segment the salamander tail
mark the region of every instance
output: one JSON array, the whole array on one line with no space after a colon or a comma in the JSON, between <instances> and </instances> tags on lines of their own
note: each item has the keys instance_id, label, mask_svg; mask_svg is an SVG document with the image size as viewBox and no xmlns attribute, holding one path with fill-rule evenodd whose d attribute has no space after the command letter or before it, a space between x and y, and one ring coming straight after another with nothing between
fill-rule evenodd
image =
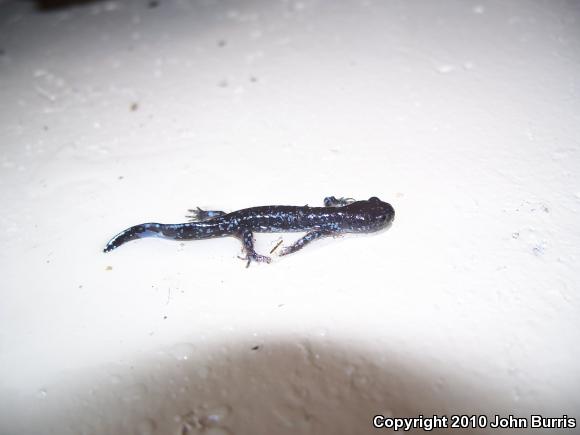
<instances>
[{"instance_id":1,"label":"salamander tail","mask_svg":"<svg viewBox=\"0 0 580 435\"><path fill-rule=\"evenodd\" d=\"M121 232L111 239L106 245L103 252L109 252L125 243L129 241L146 237L164 236L163 232L166 226L158 223L146 223L134 226L133 226Z\"/></svg>"}]
</instances>

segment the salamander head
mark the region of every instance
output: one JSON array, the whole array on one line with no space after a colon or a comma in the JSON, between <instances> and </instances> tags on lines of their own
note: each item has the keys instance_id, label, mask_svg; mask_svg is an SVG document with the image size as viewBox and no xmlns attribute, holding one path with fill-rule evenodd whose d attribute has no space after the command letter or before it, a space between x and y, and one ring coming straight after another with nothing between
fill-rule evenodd
<instances>
[{"instance_id":1,"label":"salamander head","mask_svg":"<svg viewBox=\"0 0 580 435\"><path fill-rule=\"evenodd\" d=\"M346 231L353 232L375 232L386 228L391 224L394 219L395 213L394 208L388 203L382 201L376 197L372 197L365 201L357 201L346 207L349 209L346 217L348 230Z\"/></svg>"},{"instance_id":2,"label":"salamander head","mask_svg":"<svg viewBox=\"0 0 580 435\"><path fill-rule=\"evenodd\" d=\"M371 204L370 211L370 217L374 224L374 230L377 231L387 227L387 226L391 224L394 219L395 213L394 209L389 203L381 201L378 197L372 197L367 201Z\"/></svg>"}]
</instances>

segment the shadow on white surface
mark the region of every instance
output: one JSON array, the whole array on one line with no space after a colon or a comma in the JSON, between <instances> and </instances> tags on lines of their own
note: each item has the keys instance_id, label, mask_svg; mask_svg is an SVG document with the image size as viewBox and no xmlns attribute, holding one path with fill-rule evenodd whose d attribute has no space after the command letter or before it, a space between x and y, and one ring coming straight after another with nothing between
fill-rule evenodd
<instances>
[{"instance_id":1,"label":"shadow on white surface","mask_svg":"<svg viewBox=\"0 0 580 435\"><path fill-rule=\"evenodd\" d=\"M181 343L155 355L120 364L72 374L57 384L39 391L36 403L37 411L32 421L23 415L4 429L4 433L105 434L302 434L318 433L331 434L377 433L372 427L373 416L379 414L389 417L413 417L438 415L495 413L507 415L513 411L491 387L486 390L477 379L460 379L452 369L452 361L446 368L444 362L431 360L424 355L402 355L394 348L391 357L376 358L373 350L359 347L354 340L336 343L320 338L294 340L289 337L270 337L267 341L215 344L200 346L189 343ZM461 433L478 432L471 429L463 429ZM457 429L448 429L448 433L457 433Z\"/></svg>"}]
</instances>

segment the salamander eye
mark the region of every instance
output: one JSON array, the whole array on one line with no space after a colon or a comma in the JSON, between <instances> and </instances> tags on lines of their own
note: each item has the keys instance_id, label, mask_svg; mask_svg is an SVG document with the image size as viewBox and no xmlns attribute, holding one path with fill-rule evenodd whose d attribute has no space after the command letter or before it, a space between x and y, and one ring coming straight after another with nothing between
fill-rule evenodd
<instances>
[{"instance_id":1,"label":"salamander eye","mask_svg":"<svg viewBox=\"0 0 580 435\"><path fill-rule=\"evenodd\" d=\"M380 199L377 197L372 197L368 199L370 200L368 201L375 202L380 202Z\"/></svg>"}]
</instances>

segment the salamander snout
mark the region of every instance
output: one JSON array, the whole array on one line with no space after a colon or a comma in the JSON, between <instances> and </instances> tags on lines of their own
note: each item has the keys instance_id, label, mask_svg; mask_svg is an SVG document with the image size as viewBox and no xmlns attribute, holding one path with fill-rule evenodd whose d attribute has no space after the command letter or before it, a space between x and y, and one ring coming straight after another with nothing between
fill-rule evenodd
<instances>
[{"instance_id":1,"label":"salamander snout","mask_svg":"<svg viewBox=\"0 0 580 435\"><path fill-rule=\"evenodd\" d=\"M368 200L374 205L373 210L373 215L377 229L383 228L389 225L393 221L395 213L394 208L388 203L381 201L378 197L373 197Z\"/></svg>"}]
</instances>

